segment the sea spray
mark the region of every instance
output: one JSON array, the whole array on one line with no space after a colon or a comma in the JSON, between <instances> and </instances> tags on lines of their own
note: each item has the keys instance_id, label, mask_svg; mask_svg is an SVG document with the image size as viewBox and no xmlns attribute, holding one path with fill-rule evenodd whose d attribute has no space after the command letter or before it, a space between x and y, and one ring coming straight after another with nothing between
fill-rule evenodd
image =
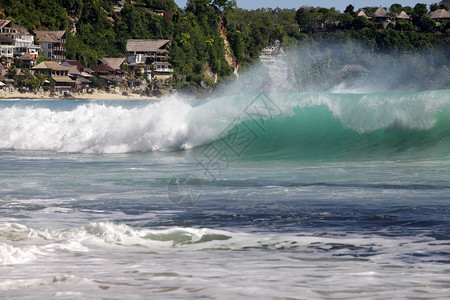
<instances>
[{"instance_id":1,"label":"sea spray","mask_svg":"<svg viewBox=\"0 0 450 300\"><path fill-rule=\"evenodd\" d=\"M239 117L243 117L242 121L250 121L244 112L257 95L226 96L195 106L191 101L174 98L137 107L133 107L124 102L119 105L84 103L65 110L41 107L36 107L32 105L19 107L15 106L0 108L0 149L93 153L118 153L179 150L201 146L218 139L226 128ZM450 134L445 122L450 104L450 95L448 90L414 93L381 93L359 94L309 93L275 93L266 95L280 108L280 115L269 122L268 132L278 135L279 145L297 144L301 148L303 143L309 147L323 147L325 140L319 142L321 136L334 137L330 140L339 145L339 130L347 132L345 143L350 147L352 143L378 131L387 132L397 131L404 139L409 140L402 132L432 134L434 141L445 140ZM262 135L259 142L271 140L270 135ZM387 135L383 134L376 142L383 144ZM311 137L317 144L307 142Z\"/></svg>"}]
</instances>

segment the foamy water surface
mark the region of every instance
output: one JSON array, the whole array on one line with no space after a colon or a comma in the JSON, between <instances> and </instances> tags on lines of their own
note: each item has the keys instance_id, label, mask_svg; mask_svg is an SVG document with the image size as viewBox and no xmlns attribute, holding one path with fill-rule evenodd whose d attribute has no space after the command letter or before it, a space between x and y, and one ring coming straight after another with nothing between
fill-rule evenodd
<instances>
[{"instance_id":1,"label":"foamy water surface","mask_svg":"<svg viewBox=\"0 0 450 300\"><path fill-rule=\"evenodd\" d=\"M448 90L408 94L320 94L284 95L280 98L269 97L273 114L261 113L257 119L248 111L256 96L245 101L238 97L202 103L174 98L157 103L137 102L94 103L71 101L0 101L0 288L0 299L200 299L448 299L450 292L450 171L448 112ZM248 128L240 144L231 144L228 131ZM221 160L211 160L212 149ZM217 168L205 168L208 162Z\"/></svg>"}]
</instances>

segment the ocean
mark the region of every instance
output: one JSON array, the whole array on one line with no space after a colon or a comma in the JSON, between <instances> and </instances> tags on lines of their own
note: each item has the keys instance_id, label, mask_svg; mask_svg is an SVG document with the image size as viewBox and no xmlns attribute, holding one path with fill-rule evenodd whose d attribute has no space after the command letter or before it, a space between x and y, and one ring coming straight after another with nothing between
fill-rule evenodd
<instances>
[{"instance_id":1,"label":"ocean","mask_svg":"<svg viewBox=\"0 0 450 300\"><path fill-rule=\"evenodd\" d=\"M418 92L386 92L352 93L347 92L269 93L217 97L208 101L183 99L176 96L160 101L76 101L0 100L0 299L450 299L450 89Z\"/></svg>"}]
</instances>

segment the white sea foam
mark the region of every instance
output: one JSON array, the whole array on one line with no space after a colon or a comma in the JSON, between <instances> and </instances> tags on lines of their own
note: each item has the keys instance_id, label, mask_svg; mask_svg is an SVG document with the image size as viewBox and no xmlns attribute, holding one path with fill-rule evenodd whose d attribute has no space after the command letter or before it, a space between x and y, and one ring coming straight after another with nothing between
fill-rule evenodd
<instances>
[{"instance_id":1,"label":"white sea foam","mask_svg":"<svg viewBox=\"0 0 450 300\"><path fill-rule=\"evenodd\" d=\"M227 115L225 107L204 106L194 107L187 102L176 98L172 98L156 103L152 103L144 107L134 108L127 108L120 106L110 106L102 104L88 104L81 105L70 111L53 110L46 108L22 107L12 107L0 109L0 149L35 150L45 150L65 152L104 153L116 153L179 149L197 146L217 137L219 132L230 122ZM234 108L228 109L231 118L237 114ZM226 120L221 124L220 119Z\"/></svg>"},{"instance_id":2,"label":"white sea foam","mask_svg":"<svg viewBox=\"0 0 450 300\"><path fill-rule=\"evenodd\" d=\"M296 297L300 293L309 299L344 298L379 298L387 292L394 298L414 295L419 288L425 296L441 299L450 291L450 282L443 280L446 265L432 262L446 259L445 254L448 250L448 241L438 241L426 236L391 237L373 234L340 233L316 234L297 232L286 233L240 231L174 227L156 229L133 227L124 224L107 222L97 222L80 227L65 229L33 229L17 224L7 224L1 228L13 228L36 233L21 241L5 241L9 261L2 264L10 270L8 277L0 281L0 289L16 299L31 293L45 298L50 296L104 298L127 296L136 299L144 299L152 295L165 299L211 297L222 299L260 299L278 297ZM28 249L27 257L15 260L10 257L20 248L23 254ZM41 274L40 265L45 265L45 272ZM28 261L26 266L13 266ZM1 240L6 240L3 233Z\"/></svg>"},{"instance_id":3,"label":"white sea foam","mask_svg":"<svg viewBox=\"0 0 450 300\"><path fill-rule=\"evenodd\" d=\"M20 247L15 247L11 245L4 243L0 243L0 264L19 264L32 261L36 259L38 255L43 255L42 251L38 247L34 246Z\"/></svg>"},{"instance_id":4,"label":"white sea foam","mask_svg":"<svg viewBox=\"0 0 450 300\"><path fill-rule=\"evenodd\" d=\"M403 253L421 252L426 244L435 240L427 237L411 237L407 238L386 237L375 235L360 236L356 234L349 234L345 236L331 234L324 236L318 236L306 233L288 234L263 233L259 234L202 228L177 227L154 229L144 228L140 229L123 224L108 222L95 222L82 227L67 229L32 229L23 225L7 223L0 226L0 237L2 242L3 256L21 257L27 254L43 254L55 251L87 252L91 249L104 248L141 247L155 250L179 248L178 249L194 250L217 247L236 250L241 250L246 248L277 249L287 249L308 248L312 249L312 244L318 251L333 249L333 245L337 242L342 245L360 247L363 252L370 249L380 251L379 257L399 258L396 248L401 245ZM344 255L346 251L353 252L345 247L336 251ZM433 246L436 252L440 243L435 242ZM11 231L12 228L21 228L17 231ZM445 247L445 243L441 243L443 252ZM24 232L28 232L25 238Z\"/></svg>"},{"instance_id":5,"label":"white sea foam","mask_svg":"<svg viewBox=\"0 0 450 300\"><path fill-rule=\"evenodd\" d=\"M112 106L103 104L82 104L72 110L66 111L32 107L9 107L0 109L0 149L33 150L41 150L65 152L98 153L116 153L175 150L199 146L219 138L222 132L236 120L248 118L245 113L248 106L255 105L253 101L258 96L240 96L215 99L198 106L175 97L141 107ZM382 128L397 128L406 130L429 129L435 124L435 113L450 104L450 98L446 91L406 94L367 94L354 96L322 93L316 94L269 94L271 105L276 105L283 115L292 115L295 107L303 108L325 104L329 109L342 123L346 127L362 133Z\"/></svg>"}]
</instances>

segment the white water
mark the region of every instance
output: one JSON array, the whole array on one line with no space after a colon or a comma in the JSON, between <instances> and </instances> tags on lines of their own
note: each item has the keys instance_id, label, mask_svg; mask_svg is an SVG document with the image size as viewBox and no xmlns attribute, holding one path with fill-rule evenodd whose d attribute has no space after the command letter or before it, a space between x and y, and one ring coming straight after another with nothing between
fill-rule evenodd
<instances>
[{"instance_id":1,"label":"white water","mask_svg":"<svg viewBox=\"0 0 450 300\"><path fill-rule=\"evenodd\" d=\"M22 225L7 223L0 227L0 236L8 235L7 240L15 240L15 247L4 243L0 245L0 261L9 278L3 277L0 283L0 291L9 299L33 298L66 297L71 298L110 298L114 295L125 295L132 299L147 299L152 296L165 299L197 299L203 297L210 297L218 299L270 299L280 297L315 299L343 299L380 298L399 299L421 292L425 295L433 295L433 299L446 299L450 291L450 281L442 279L442 274L449 271L447 265L432 262L445 259L448 245L425 236L409 237L388 237L352 234L344 235L330 232L322 236L313 235L309 233L251 233L193 228L175 228L155 230L134 228L121 224L99 222L82 227L57 230L28 228ZM20 265L33 262L34 270L27 267L27 275L23 274ZM432 245L435 256L420 257ZM398 277L399 269L403 275Z\"/></svg>"},{"instance_id":2,"label":"white water","mask_svg":"<svg viewBox=\"0 0 450 300\"><path fill-rule=\"evenodd\" d=\"M173 98L141 107L119 106L92 103L79 105L71 110L66 110L29 106L15 106L0 108L0 149L23 150L39 150L78 153L120 153L175 150L196 147L217 139L226 127L238 118L249 118L245 114L245 110L255 104L257 96L220 98L195 107L189 101ZM413 94L385 94L381 93L360 95L348 94L307 94L267 95L278 113L275 117L292 115L294 107L303 108L324 105L340 120L343 126L361 133L370 132L376 129L394 127L409 130L430 129L436 121L435 114L450 104L450 96L446 90ZM259 113L262 107L253 110Z\"/></svg>"}]
</instances>

